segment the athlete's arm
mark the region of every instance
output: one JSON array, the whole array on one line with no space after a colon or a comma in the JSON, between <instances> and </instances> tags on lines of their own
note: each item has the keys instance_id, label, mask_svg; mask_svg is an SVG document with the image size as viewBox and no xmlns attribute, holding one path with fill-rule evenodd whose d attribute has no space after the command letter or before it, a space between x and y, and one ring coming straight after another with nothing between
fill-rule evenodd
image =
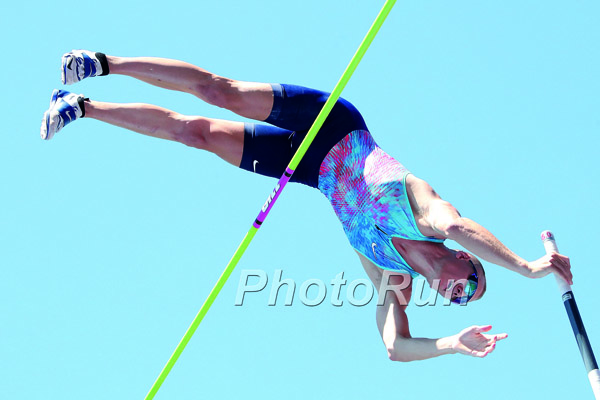
<instances>
[{"instance_id":1,"label":"athlete's arm","mask_svg":"<svg viewBox=\"0 0 600 400\"><path fill-rule=\"evenodd\" d=\"M412 338L409 331L408 321L405 310L406 306L400 304L395 294L389 293L383 306L377 306L376 315L377 325L386 348L390 360L395 361L407 362L432 358L446 354L451 354L455 352L450 338L431 339L425 338Z\"/></svg>"},{"instance_id":2,"label":"athlete's arm","mask_svg":"<svg viewBox=\"0 0 600 400\"><path fill-rule=\"evenodd\" d=\"M380 288L392 285L399 285L402 289L387 292L383 305L377 306L376 315L377 325L390 359L394 361L407 362L432 358L447 354L460 353L482 358L494 350L496 341L506 338L507 334L495 335L487 335L483 333L490 330L491 326L467 328L458 334L453 336L435 339L423 338L413 338L410 333L406 309L411 296L411 285L405 285L403 274L384 276L383 271L366 258L359 254L360 259L367 274L373 282L379 292ZM381 285L382 279L390 279L385 285Z\"/></svg>"},{"instance_id":3,"label":"athlete's arm","mask_svg":"<svg viewBox=\"0 0 600 400\"><path fill-rule=\"evenodd\" d=\"M556 253L544 256L536 261L529 262L518 256L504 245L492 234L482 226L467 218L462 217L458 211L449 202L442 200L429 184L422 179L409 175L407 179L407 190L413 212L419 216L420 229L424 229L424 234L454 240L470 251L487 261L501 266L531 278L539 278L554 272L570 283L572 283L572 277L569 258Z\"/></svg>"},{"instance_id":4,"label":"athlete's arm","mask_svg":"<svg viewBox=\"0 0 600 400\"><path fill-rule=\"evenodd\" d=\"M568 257L556 253L545 256L533 262L528 262L514 253L498 240L494 235L481 225L472 220L462 217L451 204L441 199L433 199L428 206L426 219L435 232L460 244L468 250L487 261L501 266L531 278L540 278L554 271L572 285L572 275L570 269L570 261Z\"/></svg>"},{"instance_id":5,"label":"athlete's arm","mask_svg":"<svg viewBox=\"0 0 600 400\"><path fill-rule=\"evenodd\" d=\"M506 333L492 335L484 333L490 331L492 326L474 326L467 328L455 335L438 339L418 338L411 337L408 327L408 322L405 311L406 306L399 305L395 296L389 296L390 300L383 305L377 307L377 323L383 340L388 352L388 357L393 361L406 362L434 358L442 355L459 353L480 358L485 357L495 349L496 342L507 337Z\"/></svg>"}]
</instances>

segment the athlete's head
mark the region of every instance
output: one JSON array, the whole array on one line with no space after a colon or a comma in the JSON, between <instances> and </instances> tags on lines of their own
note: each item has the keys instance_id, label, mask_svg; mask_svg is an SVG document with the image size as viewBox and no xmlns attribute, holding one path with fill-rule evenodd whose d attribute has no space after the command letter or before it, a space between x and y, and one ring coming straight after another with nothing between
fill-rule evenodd
<instances>
[{"instance_id":1,"label":"athlete's head","mask_svg":"<svg viewBox=\"0 0 600 400\"><path fill-rule=\"evenodd\" d=\"M440 281L438 292L455 303L459 304L463 304L469 301L474 301L480 299L486 291L486 284L485 273L480 261L473 255L463 251L454 250L450 250L449 256L441 260L442 264L437 277Z\"/></svg>"}]
</instances>

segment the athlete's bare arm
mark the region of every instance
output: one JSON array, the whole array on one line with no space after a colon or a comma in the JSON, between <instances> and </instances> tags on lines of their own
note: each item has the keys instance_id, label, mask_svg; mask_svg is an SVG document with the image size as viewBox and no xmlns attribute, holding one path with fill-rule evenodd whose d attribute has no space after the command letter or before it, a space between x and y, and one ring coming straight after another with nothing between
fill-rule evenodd
<instances>
[{"instance_id":1,"label":"athlete's bare arm","mask_svg":"<svg viewBox=\"0 0 600 400\"><path fill-rule=\"evenodd\" d=\"M529 262L518 256L504 245L488 230L474 221L464 217L448 202L443 200L427 182L410 175L407 179L407 187L410 200L420 228L424 234L453 240L483 259L511 270L529 278L540 278L554 272L571 284L572 280L570 261L568 257L557 253L546 255L535 261Z\"/></svg>"},{"instance_id":2,"label":"athlete's bare arm","mask_svg":"<svg viewBox=\"0 0 600 400\"><path fill-rule=\"evenodd\" d=\"M377 325L389 357L393 361L407 362L432 358L447 354L461 353L477 357L484 357L494 350L496 341L506 338L507 334L489 335L483 333L490 330L492 326L472 326L453 336L435 339L423 338L413 338L410 333L406 309L411 296L411 285L409 284L398 293L391 291L387 293L384 304L377 307L376 314ZM389 279L389 285L405 283L406 274L392 274L385 277L383 271L363 256L359 254L360 259L366 272L378 290L382 287L381 283L382 279Z\"/></svg>"}]
</instances>

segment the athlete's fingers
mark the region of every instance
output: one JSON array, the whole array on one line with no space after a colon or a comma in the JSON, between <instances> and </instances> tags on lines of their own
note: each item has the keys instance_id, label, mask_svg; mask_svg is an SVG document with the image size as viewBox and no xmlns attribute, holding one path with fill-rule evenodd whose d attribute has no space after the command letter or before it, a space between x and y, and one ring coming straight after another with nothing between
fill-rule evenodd
<instances>
[{"instance_id":1,"label":"athlete's fingers","mask_svg":"<svg viewBox=\"0 0 600 400\"><path fill-rule=\"evenodd\" d=\"M490 349L483 351L479 351L473 350L471 353L471 355L475 357L482 358L486 356L492 351L495 346L494 344Z\"/></svg>"},{"instance_id":2,"label":"athlete's fingers","mask_svg":"<svg viewBox=\"0 0 600 400\"><path fill-rule=\"evenodd\" d=\"M569 258L560 254L556 253L552 253L550 259L550 263L559 271L559 275L561 275L568 283L572 284L572 280L573 276L571 270L570 262Z\"/></svg>"},{"instance_id":3,"label":"athlete's fingers","mask_svg":"<svg viewBox=\"0 0 600 400\"><path fill-rule=\"evenodd\" d=\"M500 340L506 339L508 336L508 334L506 333L501 333L503 334L498 334L496 335L496 339L497 341Z\"/></svg>"},{"instance_id":4,"label":"athlete's fingers","mask_svg":"<svg viewBox=\"0 0 600 400\"><path fill-rule=\"evenodd\" d=\"M557 253L556 255L566 267L569 269L571 268L570 258L567 256Z\"/></svg>"},{"instance_id":5,"label":"athlete's fingers","mask_svg":"<svg viewBox=\"0 0 600 400\"><path fill-rule=\"evenodd\" d=\"M482 334L481 336L483 337L484 341L483 343L487 346L488 345L491 343L493 343L496 339L495 340L495 335L490 335Z\"/></svg>"},{"instance_id":6,"label":"athlete's fingers","mask_svg":"<svg viewBox=\"0 0 600 400\"><path fill-rule=\"evenodd\" d=\"M502 334L487 335L483 335L487 337L486 338L496 341L504 339L508 337L509 336L505 333L500 333Z\"/></svg>"},{"instance_id":7,"label":"athlete's fingers","mask_svg":"<svg viewBox=\"0 0 600 400\"><path fill-rule=\"evenodd\" d=\"M492 353L495 349L496 347L496 343L494 343L486 350L487 354L488 354Z\"/></svg>"},{"instance_id":8,"label":"athlete's fingers","mask_svg":"<svg viewBox=\"0 0 600 400\"><path fill-rule=\"evenodd\" d=\"M554 272L558 274L561 278L567 282L567 283L572 284L572 275L570 271L569 270L565 270L565 267L561 263L556 260L552 259L551 262L552 267L551 267Z\"/></svg>"},{"instance_id":9,"label":"athlete's fingers","mask_svg":"<svg viewBox=\"0 0 600 400\"><path fill-rule=\"evenodd\" d=\"M568 267L570 271L571 267L570 258L568 256L564 256L564 258L568 266Z\"/></svg>"},{"instance_id":10,"label":"athlete's fingers","mask_svg":"<svg viewBox=\"0 0 600 400\"><path fill-rule=\"evenodd\" d=\"M569 267L570 265L570 261L569 257L566 256L559 253L554 252L550 254L552 258L560 261L565 267Z\"/></svg>"},{"instance_id":11,"label":"athlete's fingers","mask_svg":"<svg viewBox=\"0 0 600 400\"><path fill-rule=\"evenodd\" d=\"M487 325L483 326L476 326L475 328L475 332L478 333L487 332L491 330L492 328L492 326L490 325Z\"/></svg>"},{"instance_id":12,"label":"athlete's fingers","mask_svg":"<svg viewBox=\"0 0 600 400\"><path fill-rule=\"evenodd\" d=\"M472 350L471 353L472 356L476 357L481 358L485 356L485 352L482 351Z\"/></svg>"},{"instance_id":13,"label":"athlete's fingers","mask_svg":"<svg viewBox=\"0 0 600 400\"><path fill-rule=\"evenodd\" d=\"M568 257L562 255L557 253L552 253L551 256L551 262L552 262L567 272L570 272L570 260L568 260Z\"/></svg>"}]
</instances>

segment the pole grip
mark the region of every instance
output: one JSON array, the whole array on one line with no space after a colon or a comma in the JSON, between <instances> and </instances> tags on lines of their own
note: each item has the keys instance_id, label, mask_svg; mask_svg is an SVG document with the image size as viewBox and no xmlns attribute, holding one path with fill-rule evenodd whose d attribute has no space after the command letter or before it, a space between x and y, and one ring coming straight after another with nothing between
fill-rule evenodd
<instances>
[{"instance_id":1,"label":"pole grip","mask_svg":"<svg viewBox=\"0 0 600 400\"><path fill-rule=\"evenodd\" d=\"M548 230L542 232L541 236L546 252L546 254L557 253L559 252L554 236L552 232ZM557 274L554 274L555 278L561 294L561 296L568 292L572 291L571 286L563 279Z\"/></svg>"}]
</instances>

